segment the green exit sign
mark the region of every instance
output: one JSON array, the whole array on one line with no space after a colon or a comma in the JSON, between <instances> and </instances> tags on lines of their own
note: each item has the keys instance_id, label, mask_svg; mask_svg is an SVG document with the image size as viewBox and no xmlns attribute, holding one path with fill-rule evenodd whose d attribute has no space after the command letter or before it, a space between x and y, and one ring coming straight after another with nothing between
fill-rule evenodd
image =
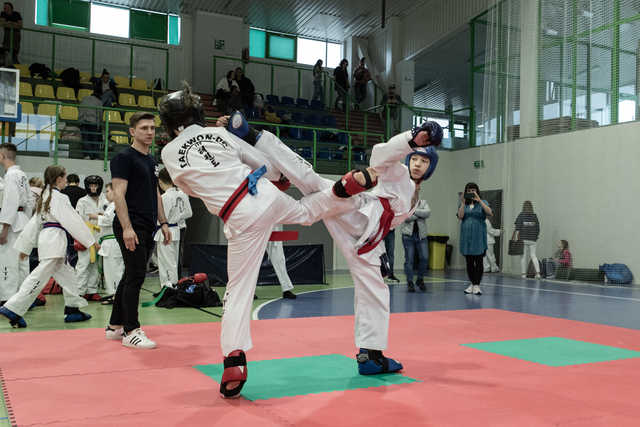
<instances>
[{"instance_id":1,"label":"green exit sign","mask_svg":"<svg viewBox=\"0 0 640 427\"><path fill-rule=\"evenodd\" d=\"M477 160L473 162L474 166L474 168L484 168L484 161L482 160Z\"/></svg>"}]
</instances>

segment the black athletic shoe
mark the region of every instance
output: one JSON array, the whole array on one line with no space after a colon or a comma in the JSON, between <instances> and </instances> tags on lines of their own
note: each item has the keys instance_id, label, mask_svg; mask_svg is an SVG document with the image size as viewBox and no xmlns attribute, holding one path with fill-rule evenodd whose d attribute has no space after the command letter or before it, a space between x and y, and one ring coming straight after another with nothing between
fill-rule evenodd
<instances>
[{"instance_id":1,"label":"black athletic shoe","mask_svg":"<svg viewBox=\"0 0 640 427\"><path fill-rule=\"evenodd\" d=\"M398 283L400 282L400 280L392 274L393 275L388 276L387 279L387 280L392 281Z\"/></svg>"},{"instance_id":2,"label":"black athletic shoe","mask_svg":"<svg viewBox=\"0 0 640 427\"><path fill-rule=\"evenodd\" d=\"M412 292L411 293L415 292L415 290L414 283L412 281L408 281L408 292Z\"/></svg>"},{"instance_id":3,"label":"black athletic shoe","mask_svg":"<svg viewBox=\"0 0 640 427\"><path fill-rule=\"evenodd\" d=\"M297 297L297 295L290 291L285 291L284 293L283 291L282 297L285 299L296 299Z\"/></svg>"},{"instance_id":4,"label":"black athletic shoe","mask_svg":"<svg viewBox=\"0 0 640 427\"><path fill-rule=\"evenodd\" d=\"M425 285L423 281L423 279L418 279L416 282L417 287L422 291L425 291L426 289Z\"/></svg>"}]
</instances>

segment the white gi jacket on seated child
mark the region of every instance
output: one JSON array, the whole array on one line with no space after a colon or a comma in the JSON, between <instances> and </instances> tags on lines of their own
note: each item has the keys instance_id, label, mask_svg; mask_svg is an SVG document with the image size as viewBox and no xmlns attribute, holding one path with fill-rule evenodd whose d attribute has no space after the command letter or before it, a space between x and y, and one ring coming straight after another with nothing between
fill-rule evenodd
<instances>
[{"instance_id":1,"label":"white gi jacket on seated child","mask_svg":"<svg viewBox=\"0 0 640 427\"><path fill-rule=\"evenodd\" d=\"M181 234L181 224L185 224L185 221L192 216L192 210L187 195L176 187L171 187L166 190L162 196L162 201L165 214L171 235L171 240L169 244L165 245L161 243L164 239L162 232L158 229L154 237L156 244L158 262L159 276L161 286L173 287L177 284L178 280L179 247Z\"/></svg>"},{"instance_id":2,"label":"white gi jacket on seated child","mask_svg":"<svg viewBox=\"0 0 640 427\"><path fill-rule=\"evenodd\" d=\"M483 261L484 272L499 272L499 268L497 264L494 250L495 242L495 237L500 236L502 230L498 229L494 229L489 219L486 219L487 235L487 251Z\"/></svg>"},{"instance_id":3,"label":"white gi jacket on seated child","mask_svg":"<svg viewBox=\"0 0 640 427\"><path fill-rule=\"evenodd\" d=\"M103 214L99 215L98 222L100 229L100 235L99 239L100 249L98 253L102 257L104 278L104 289L106 296L114 296L124 272L124 263L120 247L113 232L113 222L116 214L114 202L110 202L105 210Z\"/></svg>"},{"instance_id":4,"label":"white gi jacket on seated child","mask_svg":"<svg viewBox=\"0 0 640 427\"><path fill-rule=\"evenodd\" d=\"M63 289L65 305L65 315L80 313L84 315L82 319L68 321L87 320L90 316L81 312L77 309L87 305L86 300L79 295L74 268L66 263L67 238L66 232L85 247L89 248L96 243L93 235L77 212L73 208L68 197L58 190L49 188L42 192L43 207L41 212L35 214L27 224L15 243L15 247L21 254L30 254L34 246L38 246L39 264L27 277L21 285L19 291L5 303L4 307L19 316L23 316L52 276ZM44 204L51 194L49 212L44 212Z\"/></svg>"},{"instance_id":5,"label":"white gi jacket on seated child","mask_svg":"<svg viewBox=\"0 0 640 427\"><path fill-rule=\"evenodd\" d=\"M77 277L79 291L83 295L90 295L97 300L95 296L98 292L100 277L98 269L97 259L94 252L92 257L91 249L87 247L88 250L78 251L78 261L75 268ZM96 239L101 235L98 225L98 219L91 219L89 215L101 215L108 204L103 192L96 197L93 197L89 194L79 199L76 206L76 210L90 229L93 235Z\"/></svg>"}]
</instances>

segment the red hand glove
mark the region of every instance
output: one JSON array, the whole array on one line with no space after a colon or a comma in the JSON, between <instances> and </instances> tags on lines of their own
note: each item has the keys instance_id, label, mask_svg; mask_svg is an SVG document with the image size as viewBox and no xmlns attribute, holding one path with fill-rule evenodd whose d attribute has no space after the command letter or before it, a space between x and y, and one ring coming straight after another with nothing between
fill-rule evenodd
<instances>
[{"instance_id":1,"label":"red hand glove","mask_svg":"<svg viewBox=\"0 0 640 427\"><path fill-rule=\"evenodd\" d=\"M280 190L284 192L285 191L290 188L291 184L291 182L285 177L281 177L279 181L272 181L273 184Z\"/></svg>"},{"instance_id":2,"label":"red hand glove","mask_svg":"<svg viewBox=\"0 0 640 427\"><path fill-rule=\"evenodd\" d=\"M85 251L86 249L79 241L75 240L74 241L74 249L77 251Z\"/></svg>"}]
</instances>

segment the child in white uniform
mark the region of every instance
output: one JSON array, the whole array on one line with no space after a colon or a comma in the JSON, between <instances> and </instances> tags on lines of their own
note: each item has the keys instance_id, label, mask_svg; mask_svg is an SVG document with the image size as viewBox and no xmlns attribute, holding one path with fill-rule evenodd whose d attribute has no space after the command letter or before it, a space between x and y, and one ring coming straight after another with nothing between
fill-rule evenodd
<instances>
[{"instance_id":1,"label":"child in white uniform","mask_svg":"<svg viewBox=\"0 0 640 427\"><path fill-rule=\"evenodd\" d=\"M78 310L88 303L79 295L74 270L65 262L67 243L66 231L86 248L97 245L93 236L82 219L72 207L68 197L59 191L66 186L66 170L60 166L50 166L44 171L45 187L36 209L36 213L27 224L16 242L15 247L21 254L21 258L26 259L34 246L38 246L39 264L28 276L21 285L19 291L0 308L0 314L6 316L14 327L27 327L26 322L22 317L52 276L62 286L65 303L65 322L75 322L88 320L91 316Z\"/></svg>"},{"instance_id":2,"label":"child in white uniform","mask_svg":"<svg viewBox=\"0 0 640 427\"><path fill-rule=\"evenodd\" d=\"M109 204L102 193L103 182L102 178L96 175L89 175L84 181L87 195L79 199L76 208L77 211L92 231L96 239L100 234L97 225L99 216L104 213L105 206ZM96 253L92 262L90 249L78 250L78 260L76 266L76 271L78 286L80 291L88 301L98 301L102 299L98 293L98 287L100 280L100 276L98 271L97 258Z\"/></svg>"},{"instance_id":3,"label":"child in white uniform","mask_svg":"<svg viewBox=\"0 0 640 427\"><path fill-rule=\"evenodd\" d=\"M98 225L100 228L100 236L99 240L100 248L98 254L102 257L103 267L105 296L102 300L103 305L113 304L113 298L122 277L124 270L124 264L121 251L118 243L113 232L113 221L115 217L115 205L113 201L113 191L111 183L107 183L105 193L108 204L103 214L99 215L98 220Z\"/></svg>"},{"instance_id":4,"label":"child in white uniform","mask_svg":"<svg viewBox=\"0 0 640 427\"><path fill-rule=\"evenodd\" d=\"M286 264L286 259L284 254L283 243L282 241L269 241L267 245L267 254L276 274L281 287L283 298L288 299L296 299L296 295L292 291L294 287L288 274ZM274 226L273 231L281 231L284 229L280 223Z\"/></svg>"},{"instance_id":5,"label":"child in white uniform","mask_svg":"<svg viewBox=\"0 0 640 427\"><path fill-rule=\"evenodd\" d=\"M272 167L260 152L225 129L204 127L204 113L198 95L193 95L186 84L184 90L164 96L158 103L161 118L172 140L162 151L162 160L174 183L187 194L201 199L211 214L220 216L225 223L224 232L228 240L227 263L228 281L224 298L224 309L221 328L221 348L226 361L220 391L226 397L237 397L246 379L246 351L252 347L250 328L252 303L261 262L274 224L312 224L326 215L353 209L354 201L350 199L338 199L329 188L299 201L292 199L270 182L280 180L280 173ZM260 179L263 175L268 179Z\"/></svg>"},{"instance_id":6,"label":"child in white uniform","mask_svg":"<svg viewBox=\"0 0 640 427\"><path fill-rule=\"evenodd\" d=\"M179 251L180 237L181 232L180 223L183 223L192 216L192 210L187 196L179 189L175 187L167 170L163 169L159 172L158 179L158 184L163 192L162 197L162 201L165 214L171 236L171 242L166 245L156 243L156 247L160 282L161 286L171 287L175 287L179 279L178 274ZM162 242L163 236L159 229L154 236L155 242Z\"/></svg>"},{"instance_id":7,"label":"child in white uniform","mask_svg":"<svg viewBox=\"0 0 640 427\"><path fill-rule=\"evenodd\" d=\"M490 272L494 273L500 271L498 266L496 260L494 249L495 243L495 237L500 236L501 230L499 229L494 229L489 219L486 219L485 221L487 229L487 251L483 261L484 272Z\"/></svg>"}]
</instances>

